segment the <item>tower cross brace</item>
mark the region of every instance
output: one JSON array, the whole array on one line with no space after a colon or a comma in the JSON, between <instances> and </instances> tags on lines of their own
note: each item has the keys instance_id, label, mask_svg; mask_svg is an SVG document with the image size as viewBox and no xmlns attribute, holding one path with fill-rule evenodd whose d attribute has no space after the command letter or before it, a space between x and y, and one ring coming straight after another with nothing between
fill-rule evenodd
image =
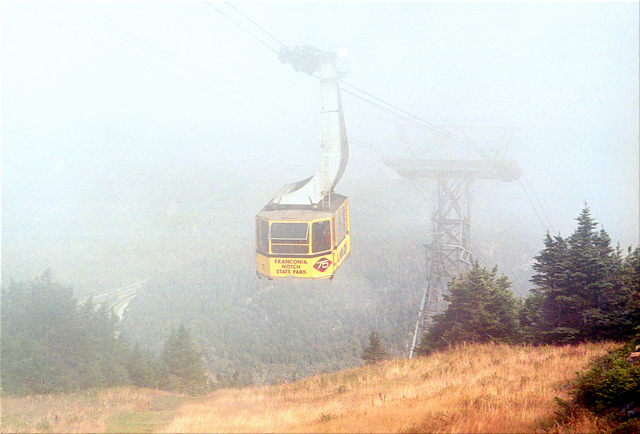
<instances>
[{"instance_id":1,"label":"tower cross brace","mask_svg":"<svg viewBox=\"0 0 640 434\"><path fill-rule=\"evenodd\" d=\"M429 330L433 315L444 312L446 305L443 296L451 279L469 269L472 263L471 244L471 210L472 194L471 189L473 181L477 179L500 179L508 182L519 178L523 174L516 162L496 159L466 160L386 159L385 164L393 169L400 175L409 179L435 179L437 186L437 205L432 217L433 236L431 243L426 245L426 283L416 323L409 357L413 358L421 336Z\"/></svg>"}]
</instances>

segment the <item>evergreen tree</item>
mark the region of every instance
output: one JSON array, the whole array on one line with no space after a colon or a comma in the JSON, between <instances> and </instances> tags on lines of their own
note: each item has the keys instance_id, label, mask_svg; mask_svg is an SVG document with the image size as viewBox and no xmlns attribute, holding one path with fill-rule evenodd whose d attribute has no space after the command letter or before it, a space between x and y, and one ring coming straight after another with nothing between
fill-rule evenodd
<instances>
[{"instance_id":1,"label":"evergreen tree","mask_svg":"<svg viewBox=\"0 0 640 434\"><path fill-rule=\"evenodd\" d=\"M164 375L162 386L168 390L173 390L193 394L203 393L206 392L207 383L202 354L198 352L189 332L182 323L179 328L172 330L166 341L160 358Z\"/></svg>"},{"instance_id":2,"label":"evergreen tree","mask_svg":"<svg viewBox=\"0 0 640 434\"><path fill-rule=\"evenodd\" d=\"M546 248L536 257L533 268L537 273L532 276L531 281L538 286L532 290L532 297L525 302L525 306L536 307L529 312L537 310L543 314L537 319L535 328L526 314L523 319L523 329L529 331L532 339L536 341L542 340L547 343L554 342L573 341L580 331L567 319L574 318L579 312L575 303L575 295L568 293L565 289L569 283L569 277L567 271L570 267L569 248L567 241L559 235L554 237L547 233L544 243Z\"/></svg>"},{"instance_id":3,"label":"evergreen tree","mask_svg":"<svg viewBox=\"0 0 640 434\"><path fill-rule=\"evenodd\" d=\"M81 389L96 387L111 387L129 383L129 375L126 368L126 357L128 349L125 341L117 338L119 322L119 318L104 304L97 306L90 299L77 309L77 327L70 334L75 334L78 341L82 342L80 352L75 355L78 361L75 367L78 375L82 380Z\"/></svg>"},{"instance_id":4,"label":"evergreen tree","mask_svg":"<svg viewBox=\"0 0 640 434\"><path fill-rule=\"evenodd\" d=\"M630 247L625 257L618 247L612 256L613 265L607 276L607 284L597 300L597 307L591 307L584 312L585 332L591 340L601 340L606 339L622 341L627 339L639 331L635 328L640 327L640 252L637 247L633 252Z\"/></svg>"},{"instance_id":5,"label":"evergreen tree","mask_svg":"<svg viewBox=\"0 0 640 434\"><path fill-rule=\"evenodd\" d=\"M136 386L140 387L157 388L159 385L159 369L156 362L150 353L142 348L139 343L136 343L128 353L126 366L131 383Z\"/></svg>"},{"instance_id":6,"label":"evergreen tree","mask_svg":"<svg viewBox=\"0 0 640 434\"><path fill-rule=\"evenodd\" d=\"M380 361L387 359L389 356L383 346L380 338L377 332L374 329L369 336L368 345L364 349L361 357L365 362L365 364L374 364Z\"/></svg>"},{"instance_id":7,"label":"evergreen tree","mask_svg":"<svg viewBox=\"0 0 640 434\"><path fill-rule=\"evenodd\" d=\"M510 283L505 276L498 277L497 267L490 271L485 268L481 268L476 261L471 270L467 273L453 279L449 284L449 294L442 295L449 304L446 311L442 314L435 316L433 324L429 331L422 336L416 351L420 355L424 355L436 349L444 348L448 345L463 342L513 342L517 340L519 327L517 316L517 302L510 289Z\"/></svg>"},{"instance_id":8,"label":"evergreen tree","mask_svg":"<svg viewBox=\"0 0 640 434\"><path fill-rule=\"evenodd\" d=\"M596 230L598 225L591 216L589 206L585 207L576 219L578 223L575 232L565 240L559 235L552 238L548 233L545 239L545 249L536 256L533 268L536 273L531 280L536 286L525 304L521 317L525 334L529 340L546 343L563 343L602 339L614 339L632 334L632 322L638 320L638 275L634 268L637 254L630 252L625 259L620 251L612 248L610 238L604 229Z\"/></svg>"},{"instance_id":9,"label":"evergreen tree","mask_svg":"<svg viewBox=\"0 0 640 434\"><path fill-rule=\"evenodd\" d=\"M129 381L123 363L124 349L115 334L117 319L104 308L98 308L90 301L79 307L71 289L55 282L50 272L46 272L41 276L31 281L19 283L13 282L2 288L2 332L1 339L2 361L1 370L2 392L10 394L41 394L124 384Z\"/></svg>"},{"instance_id":10,"label":"evergreen tree","mask_svg":"<svg viewBox=\"0 0 640 434\"><path fill-rule=\"evenodd\" d=\"M2 390L10 394L20 394L60 392L81 386L81 380L73 371L72 365L81 361L78 355L83 346L73 335L76 324L75 312L76 303L71 289L55 283L50 272L46 272L33 281L22 283L12 282L2 290Z\"/></svg>"},{"instance_id":11,"label":"evergreen tree","mask_svg":"<svg viewBox=\"0 0 640 434\"><path fill-rule=\"evenodd\" d=\"M549 322L544 313L545 311L544 306L546 299L543 293L536 291L532 291L530 295L522 303L519 311L520 331L521 338L524 342L533 343L538 342L539 338L545 331L549 329Z\"/></svg>"},{"instance_id":12,"label":"evergreen tree","mask_svg":"<svg viewBox=\"0 0 640 434\"><path fill-rule=\"evenodd\" d=\"M254 386L253 376L248 372L242 373L236 370L230 375L224 375L217 373L215 377L216 379L215 389L226 388L238 389L242 388ZM275 384L281 384L276 382Z\"/></svg>"}]
</instances>

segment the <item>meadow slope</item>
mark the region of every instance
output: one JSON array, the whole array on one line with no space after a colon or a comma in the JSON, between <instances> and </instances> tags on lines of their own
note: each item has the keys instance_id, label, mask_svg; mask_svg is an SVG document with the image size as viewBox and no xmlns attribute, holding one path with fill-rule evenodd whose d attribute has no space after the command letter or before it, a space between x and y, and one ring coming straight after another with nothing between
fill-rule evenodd
<instances>
[{"instance_id":1,"label":"meadow slope","mask_svg":"<svg viewBox=\"0 0 640 434\"><path fill-rule=\"evenodd\" d=\"M182 406L173 420L162 432L398 432L402 433L423 432L488 433L521 432L540 432L544 430L591 432L596 430L595 422L587 419L576 420L574 426L561 428L554 425L555 397L567 399L571 380L595 358L611 348L613 344L587 344L575 346L550 347L495 345L463 345L424 358L393 360L377 365L313 377L290 384L241 390L221 390L200 401Z\"/></svg>"},{"instance_id":2,"label":"meadow slope","mask_svg":"<svg viewBox=\"0 0 640 434\"><path fill-rule=\"evenodd\" d=\"M438 432L473 433L533 432L597 432L596 420L581 415L568 426L558 426L554 421L557 408L553 398L567 399L571 380L595 358L616 345L609 343L556 347L541 347L496 345L463 345L423 358L390 360L380 364L311 377L291 383L253 388L220 390L203 397L190 397L154 390L129 388L99 389L67 394L22 397L3 397L0 432L167 432L225 432L375 432L394 433Z\"/></svg>"}]
</instances>

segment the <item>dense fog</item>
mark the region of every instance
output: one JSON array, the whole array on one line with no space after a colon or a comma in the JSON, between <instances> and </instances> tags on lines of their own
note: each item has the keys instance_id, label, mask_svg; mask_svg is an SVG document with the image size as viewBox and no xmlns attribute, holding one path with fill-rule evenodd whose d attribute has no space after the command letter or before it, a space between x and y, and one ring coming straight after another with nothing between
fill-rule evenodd
<instances>
[{"instance_id":1,"label":"dense fog","mask_svg":"<svg viewBox=\"0 0 640 434\"><path fill-rule=\"evenodd\" d=\"M623 248L638 244L639 32L637 2L593 3L281 2L277 3L115 2L2 2L2 281L29 279L49 268L57 280L72 287L78 296L96 294L149 279L148 291L131 304L131 329L149 327L139 336L158 347L170 322L185 321L206 335L198 301L207 292L240 291L238 297L218 299L253 327L267 326L269 313L278 312L278 299L290 300L296 288L319 305L345 306L351 327L363 315L349 358L321 366L333 368L352 363L370 330L377 327L398 354L407 348L425 279L424 245L430 242L436 192L433 180L405 180L383 164L383 158L480 159L479 151L518 162L524 174L518 181L477 180L473 185L471 239L478 259L489 267L495 265L510 278L517 296L527 295L533 260L547 232L570 235L579 212L587 202L594 217ZM350 161L336 191L350 197L352 255L331 283L262 282L255 277L254 218L282 185L308 177L317 171L320 155L319 80L279 62L276 52L282 46L308 45L325 50L348 47L348 73L344 79L343 107L350 146ZM157 305L158 293L170 301L169 292L178 298L195 297L194 303ZM335 317L316 319L323 332L340 326ZM385 314L401 327L391 333ZM210 349L212 359L233 360ZM209 343L214 347L225 339L218 336Z\"/></svg>"}]
</instances>

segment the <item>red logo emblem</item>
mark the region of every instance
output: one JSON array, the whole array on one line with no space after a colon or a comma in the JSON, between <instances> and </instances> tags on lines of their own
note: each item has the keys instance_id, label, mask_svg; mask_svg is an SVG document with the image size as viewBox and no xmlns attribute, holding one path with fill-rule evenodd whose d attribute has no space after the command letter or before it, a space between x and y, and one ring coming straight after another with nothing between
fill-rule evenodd
<instances>
[{"instance_id":1,"label":"red logo emblem","mask_svg":"<svg viewBox=\"0 0 640 434\"><path fill-rule=\"evenodd\" d=\"M314 268L320 272L325 272L329 267L332 263L332 261L327 258L322 257L313 265L313 269Z\"/></svg>"}]
</instances>

